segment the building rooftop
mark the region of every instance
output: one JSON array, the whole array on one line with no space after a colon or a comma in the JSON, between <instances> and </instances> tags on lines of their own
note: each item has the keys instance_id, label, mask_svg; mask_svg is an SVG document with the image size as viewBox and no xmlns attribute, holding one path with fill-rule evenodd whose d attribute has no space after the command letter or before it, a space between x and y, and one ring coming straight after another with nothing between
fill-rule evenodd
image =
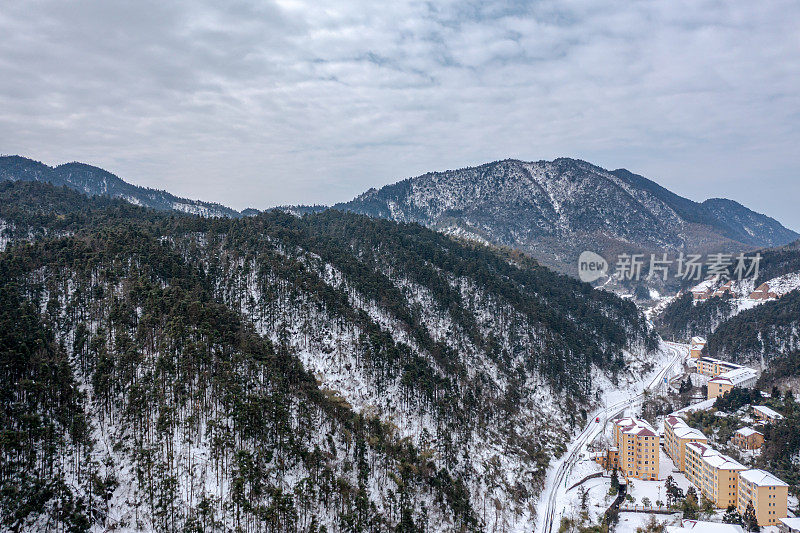
<instances>
[{"instance_id":1,"label":"building rooftop","mask_svg":"<svg viewBox=\"0 0 800 533\"><path fill-rule=\"evenodd\" d=\"M739 367L723 373L710 380L716 383L726 383L735 386L753 379L757 378L757 372L751 368L743 367Z\"/></svg>"},{"instance_id":2,"label":"building rooftop","mask_svg":"<svg viewBox=\"0 0 800 533\"><path fill-rule=\"evenodd\" d=\"M745 427L737 430L736 433L741 435L745 437L747 437L751 436L755 434L758 434L763 436L763 434L749 427Z\"/></svg>"},{"instance_id":3,"label":"building rooftop","mask_svg":"<svg viewBox=\"0 0 800 533\"><path fill-rule=\"evenodd\" d=\"M699 430L690 427L684 424L686 426L677 427L674 431L676 436L683 439L696 439L707 440L706 436Z\"/></svg>"},{"instance_id":4,"label":"building rooftop","mask_svg":"<svg viewBox=\"0 0 800 533\"><path fill-rule=\"evenodd\" d=\"M646 421L642 419L627 417L614 421L616 425L620 426L623 433L631 435L650 436L656 436L657 434L655 429Z\"/></svg>"},{"instance_id":5,"label":"building rooftop","mask_svg":"<svg viewBox=\"0 0 800 533\"><path fill-rule=\"evenodd\" d=\"M665 419L664 421L665 425L668 425L672 427L676 427L682 424L685 425L685 422L674 414L669 414Z\"/></svg>"},{"instance_id":6,"label":"building rooftop","mask_svg":"<svg viewBox=\"0 0 800 533\"><path fill-rule=\"evenodd\" d=\"M700 336L696 336L692 337L691 342L693 344L706 344L706 339Z\"/></svg>"},{"instance_id":7,"label":"building rooftop","mask_svg":"<svg viewBox=\"0 0 800 533\"><path fill-rule=\"evenodd\" d=\"M776 419L782 419L784 418L781 414L766 406L753 406L753 409L758 412L769 418Z\"/></svg>"},{"instance_id":8,"label":"building rooftop","mask_svg":"<svg viewBox=\"0 0 800 533\"><path fill-rule=\"evenodd\" d=\"M747 467L730 457L722 454L704 456L702 460L714 468L722 470L747 470Z\"/></svg>"},{"instance_id":9,"label":"building rooftop","mask_svg":"<svg viewBox=\"0 0 800 533\"><path fill-rule=\"evenodd\" d=\"M720 453L706 444L700 443L687 443L686 448L691 450L697 453L702 457L708 457L716 455L721 455Z\"/></svg>"},{"instance_id":10,"label":"building rooftop","mask_svg":"<svg viewBox=\"0 0 800 533\"><path fill-rule=\"evenodd\" d=\"M779 518L780 521L791 530L800 530L800 518L795 517L793 518Z\"/></svg>"},{"instance_id":11,"label":"building rooftop","mask_svg":"<svg viewBox=\"0 0 800 533\"><path fill-rule=\"evenodd\" d=\"M743 529L740 525L711 522L707 522L692 520L682 520L682 526L666 526L666 533L686 533L690 532L695 533L743 533Z\"/></svg>"},{"instance_id":12,"label":"building rooftop","mask_svg":"<svg viewBox=\"0 0 800 533\"><path fill-rule=\"evenodd\" d=\"M714 406L717 398L711 398L691 405L677 411L673 412L670 416L683 417L688 413L700 410L704 410L709 409Z\"/></svg>"},{"instance_id":13,"label":"building rooftop","mask_svg":"<svg viewBox=\"0 0 800 533\"><path fill-rule=\"evenodd\" d=\"M757 469L750 469L752 470L747 470L740 473L740 477L758 486L787 486L789 485L772 474L763 470Z\"/></svg>"},{"instance_id":14,"label":"building rooftop","mask_svg":"<svg viewBox=\"0 0 800 533\"><path fill-rule=\"evenodd\" d=\"M705 356L699 358L699 360L708 363L714 363L727 368L734 369L738 368L742 368L742 366L735 363L714 358Z\"/></svg>"}]
</instances>

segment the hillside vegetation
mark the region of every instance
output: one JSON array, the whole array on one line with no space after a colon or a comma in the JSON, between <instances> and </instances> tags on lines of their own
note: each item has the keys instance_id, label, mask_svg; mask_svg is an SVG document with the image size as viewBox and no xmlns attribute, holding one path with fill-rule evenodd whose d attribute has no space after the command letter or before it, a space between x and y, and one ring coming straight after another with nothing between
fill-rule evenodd
<instances>
[{"instance_id":1,"label":"hillside vegetation","mask_svg":"<svg viewBox=\"0 0 800 533\"><path fill-rule=\"evenodd\" d=\"M490 530L530 524L546 468L595 401L599 379L623 379L645 366L657 342L633 304L539 266L522 256L462 243L421 227L333 211L298 218L278 211L240 219L210 219L142 209L117 200L93 198L39 183L0 184L0 217L7 250L0 255L0 353L8 378L2 382L1 521L10 528L34 531L50 528L129 527L134 529L280 531Z\"/></svg>"}]
</instances>

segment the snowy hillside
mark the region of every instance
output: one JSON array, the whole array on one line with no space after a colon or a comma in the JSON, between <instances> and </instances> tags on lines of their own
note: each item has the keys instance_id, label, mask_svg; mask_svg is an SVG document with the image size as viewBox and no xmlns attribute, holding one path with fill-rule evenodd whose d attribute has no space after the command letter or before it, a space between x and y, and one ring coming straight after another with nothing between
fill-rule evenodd
<instances>
[{"instance_id":1,"label":"snowy hillside","mask_svg":"<svg viewBox=\"0 0 800 533\"><path fill-rule=\"evenodd\" d=\"M517 257L514 264L491 249L459 243L431 230L331 211L301 218L276 212L235 220L174 216L28 182L0 186L0 218L29 234L34 243L0 255L0 267L14 283L1 293L0 318L25 327L4 328L20 354L44 338L48 360L57 362L58 377L28 354L6 363L17 372L6 380L10 431L52 420L33 446L6 441L4 471L14 472L7 482L19 485L40 479L60 489L9 499L0 512L17 515L19 528L31 531L84 518L98 530L174 529L207 524L258 531L317 527L385 530L414 522L435 530L530 530L547 467L583 423L604 388L637 380L661 356L636 306ZM62 510L80 499L85 503L70 516ZM40 419L22 418L21 412L40 412ZM40 506L20 505L35 495ZM35 397L22 391L36 382Z\"/></svg>"}]
</instances>

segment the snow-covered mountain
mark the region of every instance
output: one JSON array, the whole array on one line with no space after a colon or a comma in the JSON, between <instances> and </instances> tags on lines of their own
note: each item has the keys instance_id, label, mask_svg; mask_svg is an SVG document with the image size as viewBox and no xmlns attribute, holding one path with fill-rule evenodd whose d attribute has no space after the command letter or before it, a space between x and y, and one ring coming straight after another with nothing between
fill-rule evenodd
<instances>
[{"instance_id":1,"label":"snow-covered mountain","mask_svg":"<svg viewBox=\"0 0 800 533\"><path fill-rule=\"evenodd\" d=\"M328 531L363 530L530 531L545 472L609 383L639 379L661 355L644 319L632 303L541 267L526 256L453 240L426 228L330 210L300 218L279 211L235 219L177 216L39 183L0 183L0 216L8 246L0 255L0 363L6 374L0 385L2 448L0 521L15 530L37 531L83 525L97 531L167 530Z\"/></svg>"},{"instance_id":2,"label":"snow-covered mountain","mask_svg":"<svg viewBox=\"0 0 800 533\"><path fill-rule=\"evenodd\" d=\"M236 211L220 204L180 198L164 191L135 186L104 170L90 165L74 162L52 167L33 160L18 156L2 156L0 160L0 181L33 181L50 183L57 186L65 186L89 195L107 196L125 200L133 204L160 210L173 210L194 215L237 217L242 215Z\"/></svg>"},{"instance_id":3,"label":"snow-covered mountain","mask_svg":"<svg viewBox=\"0 0 800 533\"><path fill-rule=\"evenodd\" d=\"M717 251L732 252L783 245L800 237L770 217L752 211L734 201L717 198L698 203L679 196L652 181L623 169L609 171L583 161L562 158L552 161L527 162L508 160L452 171L430 173L366 192L352 201L334 206L339 209L402 222L415 222L456 237L523 250L544 264L573 275L577 258L582 250L594 250L612 261L617 253L688 251L694 253ZM102 169L81 163L68 163L54 168L20 156L0 157L0 180L42 181L75 189L86 194L119 198L140 206L207 216L241 217L258 214L254 208L239 212L219 204L178 198L168 192L135 186ZM281 209L297 215L325 210L326 206L289 206Z\"/></svg>"},{"instance_id":4,"label":"snow-covered mountain","mask_svg":"<svg viewBox=\"0 0 800 533\"><path fill-rule=\"evenodd\" d=\"M399 221L416 222L449 234L525 250L544 263L571 272L579 253L587 249L607 254L623 251L651 250L700 252L717 249L732 251L785 244L798 238L797 234L769 217L754 212L731 200L714 199L699 203L681 197L645 178L623 169L609 171L583 161L563 158L552 161L529 162L506 160L458 170L430 173L366 192L350 202L338 204L336 208Z\"/></svg>"}]
</instances>

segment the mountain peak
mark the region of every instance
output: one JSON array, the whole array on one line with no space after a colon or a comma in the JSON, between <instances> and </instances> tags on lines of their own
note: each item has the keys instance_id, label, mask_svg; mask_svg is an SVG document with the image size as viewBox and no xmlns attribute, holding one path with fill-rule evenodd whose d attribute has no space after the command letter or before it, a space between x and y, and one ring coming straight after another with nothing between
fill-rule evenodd
<instances>
[{"instance_id":1,"label":"mountain peak","mask_svg":"<svg viewBox=\"0 0 800 533\"><path fill-rule=\"evenodd\" d=\"M720 247L736 251L786 244L799 236L771 218L758 214L733 201L709 200L701 204L679 196L651 180L625 169L610 171L580 159L561 157L556 159L527 162L516 159L505 159L473 167L429 173L369 191L346 203L338 204L337 208L405 222L416 222L450 233L527 251L544 263L564 271L574 268L574 261L582 250L591 249L601 252L660 250L668 251L689 250L701 252Z\"/></svg>"}]
</instances>

